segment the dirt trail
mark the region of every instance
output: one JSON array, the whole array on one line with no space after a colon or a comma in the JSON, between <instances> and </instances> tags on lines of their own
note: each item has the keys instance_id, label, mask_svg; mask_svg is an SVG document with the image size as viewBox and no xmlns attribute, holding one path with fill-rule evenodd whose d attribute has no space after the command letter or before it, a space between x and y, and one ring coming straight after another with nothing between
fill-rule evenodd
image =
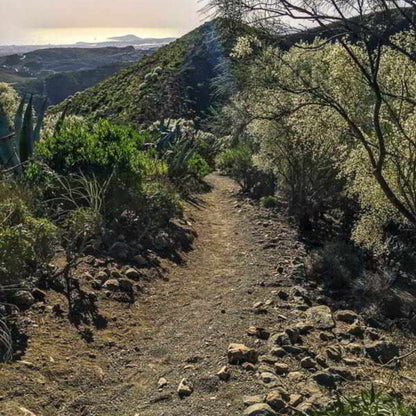
<instances>
[{"instance_id":1,"label":"dirt trail","mask_svg":"<svg viewBox=\"0 0 416 416\"><path fill-rule=\"evenodd\" d=\"M238 416L244 411L243 396L268 393L277 384L290 394L299 394L323 404L331 391L313 380L316 371L332 371L344 391L356 391L374 382L391 385L392 371L384 367L380 372L364 353L369 331L360 320L365 336L349 334L350 327L338 321L335 328L324 333L318 328L306 333L292 350L278 361L290 370L287 376L272 375L276 381L264 384L257 374L274 370L270 358L259 363L259 373L247 371L241 366L231 366L231 379L227 382L221 381L216 374L227 362L227 349L230 342L243 343L270 357L271 343L247 336L249 326L260 326L275 334L297 324L305 326L305 309L326 301L317 301L323 292L312 283L303 280L303 287L295 287L298 273L303 267L304 248L285 217L238 197L238 187L231 179L212 174L208 179L213 189L202 197L199 205L187 205L186 214L198 234L193 250L183 255L185 264L175 266L169 262L165 279L148 282L148 293L141 295L133 305L117 302L104 291L99 292L98 308L108 319L108 327L93 332L91 341L85 342L79 329L69 325L65 317L58 318L50 311L57 302L64 304L64 298L52 291L47 294L46 305L30 309L23 317L29 337L29 343L22 360L0 367L0 416L27 415L18 409L23 406L39 416ZM299 362L302 357L319 357L328 347L340 349L343 359L322 361L313 368L303 368ZM408 397L414 397L413 369L416 361L410 360L402 369L404 376L395 387ZM194 390L191 396L181 399L177 395L177 386L184 377L192 383ZM380 339L391 339L393 335L379 331ZM168 381L166 386L158 389L158 382L162 377ZM402 345L412 345L413 340L399 340ZM86 289L92 284L85 281ZM285 296L277 296L280 290Z\"/></svg>"},{"instance_id":2,"label":"dirt trail","mask_svg":"<svg viewBox=\"0 0 416 416\"><path fill-rule=\"evenodd\" d=\"M220 382L216 374L226 362L227 348L230 342L241 342L249 325L267 324L274 319L269 314L262 316L254 314L252 306L262 295L266 296L265 282L274 280L277 268L276 253L270 257L256 239L256 233L252 229L235 197L238 187L228 178L212 175L208 180L213 187L212 191L204 196L201 205L189 208L188 213L195 225L198 236L193 251L186 255L186 264L175 268L168 276L169 281L157 284L144 304L140 304L138 314L142 317L141 326L135 335L139 352L134 363L138 367L125 372L125 378L132 383L109 401L105 391L101 403L94 403L92 414L103 415L151 415L165 416L185 415L214 416L237 414L242 407L242 397L250 389L248 381L252 376L243 372L228 383ZM191 397L182 400L177 397L176 390L181 378L188 378L193 384L195 390ZM294 243L287 236L287 227L282 224L285 241L279 246L283 257L288 254L285 245ZM162 377L166 378L169 384L160 392L157 388L157 382ZM260 224L265 231L268 224Z\"/></svg>"}]
</instances>

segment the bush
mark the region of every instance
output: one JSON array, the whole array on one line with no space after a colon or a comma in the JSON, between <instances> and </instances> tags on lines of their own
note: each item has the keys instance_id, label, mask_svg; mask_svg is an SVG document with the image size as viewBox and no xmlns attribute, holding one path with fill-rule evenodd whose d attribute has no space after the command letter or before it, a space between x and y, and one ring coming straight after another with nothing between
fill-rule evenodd
<instances>
[{"instance_id":1,"label":"bush","mask_svg":"<svg viewBox=\"0 0 416 416\"><path fill-rule=\"evenodd\" d=\"M342 241L327 242L321 251L317 253L313 256L311 272L313 276L323 280L328 287L333 290L349 289L354 281L362 275L363 271L363 262L360 255L354 247Z\"/></svg>"},{"instance_id":2,"label":"bush","mask_svg":"<svg viewBox=\"0 0 416 416\"><path fill-rule=\"evenodd\" d=\"M245 192L249 190L251 182L251 177L254 166L253 162L251 149L245 145L240 145L236 147L226 150L218 155L216 162L218 169L225 174L229 175L239 183L243 191Z\"/></svg>"},{"instance_id":3,"label":"bush","mask_svg":"<svg viewBox=\"0 0 416 416\"><path fill-rule=\"evenodd\" d=\"M273 196L266 196L262 198L261 199L261 203L263 207L268 208L273 208L277 207L277 198Z\"/></svg>"},{"instance_id":4,"label":"bush","mask_svg":"<svg viewBox=\"0 0 416 416\"><path fill-rule=\"evenodd\" d=\"M144 133L138 133L130 127L115 125L103 120L96 123L91 123L79 118L68 118L58 132L49 132L43 140L37 145L37 156L53 170L61 174L85 172L84 173L108 176L114 172L124 183L136 186L148 175L155 174L164 169L163 164L156 161L150 151L141 151L149 136Z\"/></svg>"},{"instance_id":5,"label":"bush","mask_svg":"<svg viewBox=\"0 0 416 416\"><path fill-rule=\"evenodd\" d=\"M406 404L398 397L387 394L378 393L372 389L363 393L359 396L349 399L344 398L338 401L332 406L312 412L310 416L379 416L383 415L390 416L416 416L416 408Z\"/></svg>"},{"instance_id":6,"label":"bush","mask_svg":"<svg viewBox=\"0 0 416 416\"><path fill-rule=\"evenodd\" d=\"M29 208L28 204L17 185L13 183L1 182L0 188L0 284L12 284L23 281L35 272L42 265L50 260L54 254L55 246L57 242L57 228L47 220L42 218L35 218Z\"/></svg>"}]
</instances>

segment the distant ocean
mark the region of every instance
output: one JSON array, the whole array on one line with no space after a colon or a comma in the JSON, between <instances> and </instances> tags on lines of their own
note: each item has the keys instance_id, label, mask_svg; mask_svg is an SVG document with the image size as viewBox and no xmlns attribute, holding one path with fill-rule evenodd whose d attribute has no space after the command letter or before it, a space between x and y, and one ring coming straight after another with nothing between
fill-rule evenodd
<instances>
[{"instance_id":1,"label":"distant ocean","mask_svg":"<svg viewBox=\"0 0 416 416\"><path fill-rule=\"evenodd\" d=\"M178 37L182 35L178 30L171 28L105 28L97 27L95 28L62 28L32 29L20 35L18 39L11 41L8 39L0 39L0 44L31 45L58 45L73 44L79 42L85 42L89 43L104 42L110 40L110 38L122 36L130 34L143 38L157 38Z\"/></svg>"}]
</instances>

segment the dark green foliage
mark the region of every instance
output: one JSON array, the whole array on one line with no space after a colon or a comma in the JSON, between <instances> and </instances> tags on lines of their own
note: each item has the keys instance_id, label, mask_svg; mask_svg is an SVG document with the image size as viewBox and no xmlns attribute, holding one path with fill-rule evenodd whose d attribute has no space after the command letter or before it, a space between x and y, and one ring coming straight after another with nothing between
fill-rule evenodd
<instances>
[{"instance_id":1,"label":"dark green foliage","mask_svg":"<svg viewBox=\"0 0 416 416\"><path fill-rule=\"evenodd\" d=\"M416 408L405 403L399 397L386 394L379 393L372 389L352 399L343 398L339 400L333 405L328 408L324 408L317 411L312 412L311 416L416 416Z\"/></svg>"},{"instance_id":2,"label":"dark green foliage","mask_svg":"<svg viewBox=\"0 0 416 416\"><path fill-rule=\"evenodd\" d=\"M33 153L34 141L34 126L33 103L33 97L31 96L28 103L24 114L22 126L19 139L19 152L20 162L22 163L26 162Z\"/></svg>"},{"instance_id":3,"label":"dark green foliage","mask_svg":"<svg viewBox=\"0 0 416 416\"><path fill-rule=\"evenodd\" d=\"M277 198L273 196L266 196L262 198L261 199L261 204L266 208L273 208L277 207Z\"/></svg>"},{"instance_id":4,"label":"dark green foliage","mask_svg":"<svg viewBox=\"0 0 416 416\"><path fill-rule=\"evenodd\" d=\"M109 175L114 171L130 182L140 182L145 171L156 169L155 163L149 152L140 151L149 136L145 134L140 134L130 127L120 126L112 124L107 121L100 121L94 124L86 121L69 119L63 122L60 128L39 143L37 154L50 168L59 173L79 173L80 171L104 175Z\"/></svg>"},{"instance_id":5,"label":"dark green foliage","mask_svg":"<svg viewBox=\"0 0 416 416\"><path fill-rule=\"evenodd\" d=\"M334 241L325 244L322 250L313 257L312 271L312 275L318 279L322 279L326 286L334 290L348 290L356 279L361 278L364 269L363 258L359 251L350 244L343 241Z\"/></svg>"}]
</instances>

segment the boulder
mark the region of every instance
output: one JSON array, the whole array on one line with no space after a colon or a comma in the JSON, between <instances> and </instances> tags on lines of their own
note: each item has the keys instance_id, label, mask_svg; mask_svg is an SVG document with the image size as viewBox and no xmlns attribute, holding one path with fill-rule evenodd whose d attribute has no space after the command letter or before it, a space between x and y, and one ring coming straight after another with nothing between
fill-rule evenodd
<instances>
[{"instance_id":1,"label":"boulder","mask_svg":"<svg viewBox=\"0 0 416 416\"><path fill-rule=\"evenodd\" d=\"M325 371L323 371L317 373L313 375L313 379L320 385L331 388L335 388L335 377L331 374Z\"/></svg>"},{"instance_id":2,"label":"boulder","mask_svg":"<svg viewBox=\"0 0 416 416\"><path fill-rule=\"evenodd\" d=\"M277 381L277 379L276 375L271 372L267 371L266 371L259 373L259 377L261 381L267 384Z\"/></svg>"},{"instance_id":3,"label":"boulder","mask_svg":"<svg viewBox=\"0 0 416 416\"><path fill-rule=\"evenodd\" d=\"M102 287L105 289L112 291L118 291L120 288L120 284L118 280L114 279L108 279L103 285Z\"/></svg>"},{"instance_id":4,"label":"boulder","mask_svg":"<svg viewBox=\"0 0 416 416\"><path fill-rule=\"evenodd\" d=\"M243 344L230 344L228 348L228 360L230 364L240 364L246 362L252 363L256 363L258 359L258 354L256 350L248 347Z\"/></svg>"},{"instance_id":5,"label":"boulder","mask_svg":"<svg viewBox=\"0 0 416 416\"><path fill-rule=\"evenodd\" d=\"M186 379L184 379L186 378L182 379L178 387L177 392L179 396L181 398L189 396L193 393L193 387L191 383Z\"/></svg>"},{"instance_id":6,"label":"boulder","mask_svg":"<svg viewBox=\"0 0 416 416\"><path fill-rule=\"evenodd\" d=\"M315 360L314 360L310 357L304 357L300 362L301 367L307 369L309 369L316 368L317 364Z\"/></svg>"},{"instance_id":7,"label":"boulder","mask_svg":"<svg viewBox=\"0 0 416 416\"><path fill-rule=\"evenodd\" d=\"M326 350L326 354L328 358L334 361L340 361L342 358L342 351L340 347L335 346L331 346Z\"/></svg>"},{"instance_id":8,"label":"boulder","mask_svg":"<svg viewBox=\"0 0 416 416\"><path fill-rule=\"evenodd\" d=\"M125 272L125 276L130 279L135 280L139 280L141 276L139 272L135 269L134 268L130 268Z\"/></svg>"},{"instance_id":9,"label":"boulder","mask_svg":"<svg viewBox=\"0 0 416 416\"><path fill-rule=\"evenodd\" d=\"M390 361L395 357L399 356L400 352L399 348L396 344L392 342L382 341L377 341L371 344L367 344L365 347L366 352L370 357L374 361L384 364Z\"/></svg>"},{"instance_id":10,"label":"boulder","mask_svg":"<svg viewBox=\"0 0 416 416\"><path fill-rule=\"evenodd\" d=\"M346 322L344 323L353 324L358 318L358 314L351 310L338 310L334 315L335 320L337 321Z\"/></svg>"},{"instance_id":11,"label":"boulder","mask_svg":"<svg viewBox=\"0 0 416 416\"><path fill-rule=\"evenodd\" d=\"M147 265L148 265L148 261L141 255L137 255L133 257L134 262L138 265L138 266L143 267Z\"/></svg>"},{"instance_id":12,"label":"boulder","mask_svg":"<svg viewBox=\"0 0 416 416\"><path fill-rule=\"evenodd\" d=\"M259 338L260 339L265 340L269 339L270 335L270 334L265 328L253 326L251 327L249 327L247 331L247 335Z\"/></svg>"},{"instance_id":13,"label":"boulder","mask_svg":"<svg viewBox=\"0 0 416 416\"><path fill-rule=\"evenodd\" d=\"M277 333L272 335L270 338L269 342L273 345L277 345L281 346L286 345L290 345L291 343L290 339L287 333L283 332L279 333Z\"/></svg>"},{"instance_id":14,"label":"boulder","mask_svg":"<svg viewBox=\"0 0 416 416\"><path fill-rule=\"evenodd\" d=\"M287 374L289 371L289 367L287 364L283 363L275 363L275 366L274 364L276 374L281 375Z\"/></svg>"},{"instance_id":15,"label":"boulder","mask_svg":"<svg viewBox=\"0 0 416 416\"><path fill-rule=\"evenodd\" d=\"M120 290L126 293L132 293L133 291L133 286L132 282L128 279L127 278L123 278L118 281Z\"/></svg>"},{"instance_id":16,"label":"boulder","mask_svg":"<svg viewBox=\"0 0 416 416\"><path fill-rule=\"evenodd\" d=\"M316 329L332 329L335 325L332 315L331 310L328 306L320 305L321 306L310 307L306 312L306 316L309 324Z\"/></svg>"},{"instance_id":17,"label":"boulder","mask_svg":"<svg viewBox=\"0 0 416 416\"><path fill-rule=\"evenodd\" d=\"M249 406L244 412L243 415L246 416L276 416L277 414L268 404L264 403L260 403Z\"/></svg>"},{"instance_id":18,"label":"boulder","mask_svg":"<svg viewBox=\"0 0 416 416\"><path fill-rule=\"evenodd\" d=\"M283 410L286 406L286 402L282 396L282 394L280 390L271 390L266 396L266 403L274 410L279 412L279 411Z\"/></svg>"},{"instance_id":19,"label":"boulder","mask_svg":"<svg viewBox=\"0 0 416 416\"><path fill-rule=\"evenodd\" d=\"M131 254L131 249L126 243L122 242L115 242L111 247L109 251L109 254L113 257L118 260L122 260L123 261L128 259L128 258Z\"/></svg>"},{"instance_id":20,"label":"boulder","mask_svg":"<svg viewBox=\"0 0 416 416\"><path fill-rule=\"evenodd\" d=\"M229 380L231 376L231 372L229 368L227 366L223 366L217 374L220 380L224 381L228 381Z\"/></svg>"}]
</instances>

